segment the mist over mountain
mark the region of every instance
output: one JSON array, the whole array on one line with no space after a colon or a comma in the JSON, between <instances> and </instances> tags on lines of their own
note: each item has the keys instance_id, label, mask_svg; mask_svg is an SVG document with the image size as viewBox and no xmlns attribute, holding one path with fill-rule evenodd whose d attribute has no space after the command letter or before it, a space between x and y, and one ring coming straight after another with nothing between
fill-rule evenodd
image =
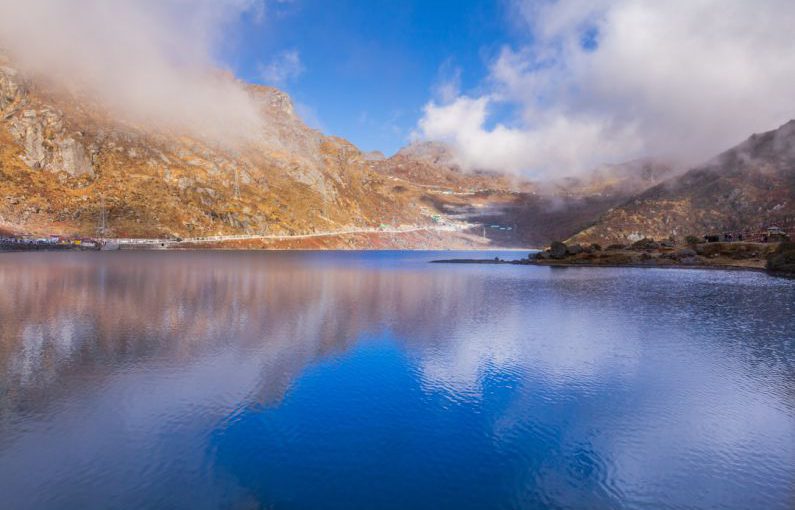
<instances>
[{"instance_id":1,"label":"mist over mountain","mask_svg":"<svg viewBox=\"0 0 795 510\"><path fill-rule=\"evenodd\" d=\"M140 129L177 131L214 143L234 145L252 141L252 134L261 130L264 119L259 115L256 103L245 90L245 85L221 70L215 55L224 45L225 29L241 16L258 8L261 3L250 0L120 0L109 2L98 0L0 0L0 45L13 60L16 67L39 82L51 84L88 98L112 112L116 119L135 124Z\"/></svg>"},{"instance_id":2,"label":"mist over mountain","mask_svg":"<svg viewBox=\"0 0 795 510\"><path fill-rule=\"evenodd\" d=\"M413 224L424 220L418 210L409 207L368 166L361 152L343 139L326 136L306 126L295 113L290 97L274 88L239 84L254 115L263 121L259 130L251 132L245 145L231 146L197 136L187 136L180 130L151 129L129 121L99 100L19 71L11 59L0 60L0 184L4 199L0 204L0 219L12 230L93 235L103 202L114 234L140 236L310 232L316 229L336 230L348 225L379 224L383 215Z\"/></svg>"},{"instance_id":3,"label":"mist over mountain","mask_svg":"<svg viewBox=\"0 0 795 510\"><path fill-rule=\"evenodd\" d=\"M671 236L681 238L690 235L720 234L724 232L754 234L770 226L789 228L795 227L795 121L790 121L777 129L752 136L745 141L681 175L667 180L641 193L602 216L594 225L575 236L574 240L593 240L623 242L649 237L660 239Z\"/></svg>"},{"instance_id":4,"label":"mist over mountain","mask_svg":"<svg viewBox=\"0 0 795 510\"><path fill-rule=\"evenodd\" d=\"M378 151L363 152L347 140L307 127L290 96L279 89L246 83L224 68L217 55L232 42L225 37L241 18L265 16L267 4L252 0L171 0L165 1L31 0L23 5L0 0L0 139L0 228L3 232L92 236L102 223L104 236L185 237L246 234L283 236L347 232L396 232L395 237L360 237L352 245L417 246L539 246L557 239L623 242L645 236L674 237L793 224L793 123L756 136L702 165L682 165L740 130L747 132L795 108L782 98L782 86L791 69L791 53L779 54L784 37L754 30L718 63L693 75L693 94L665 93L653 105L672 109L669 117L657 115L641 92L657 89L626 74L615 75L614 85L634 99L621 102L607 91L604 70L629 58L615 44L626 41L649 21L631 23L627 15L644 13L673 29L685 22L669 7L634 6L625 0L578 11L574 19L565 17L564 2L534 11L521 2L523 17L546 45L568 41L550 67L531 71L532 51L503 49L492 67L494 91L472 98L452 84L438 101L427 104L414 140L389 158ZM554 82L574 86L590 76L593 86L582 117L571 112L538 107L536 93L568 105L572 97L546 95ZM485 130L491 107L507 100L526 107L526 115L540 113L531 130L499 124ZM724 22L709 21L714 38L695 41L718 52L729 44L731 30L746 27L748 7L736 5ZM711 75L749 77L742 87L732 80L707 108L692 110L693 103L716 85ZM595 29L593 47L567 46L588 22ZM775 21L767 10L756 20L768 27L787 22L792 7L786 4ZM687 129L676 130L685 109L699 114ZM568 61L589 72L572 78L559 66ZM677 48L646 47L647 54L675 55ZM662 147L675 148L684 138L683 152L651 150L650 140ZM731 111L708 115L726 101L733 101ZM618 112L619 123L604 123L602 117ZM611 137L631 128L638 137ZM400 230L422 231L398 240ZM764 74L777 54L777 71ZM723 71L733 62L740 67L732 74ZM323 247L348 245L336 238ZM525 172L536 163L547 170ZM617 110L592 109L598 103ZM644 121L632 124L632 114Z\"/></svg>"}]
</instances>

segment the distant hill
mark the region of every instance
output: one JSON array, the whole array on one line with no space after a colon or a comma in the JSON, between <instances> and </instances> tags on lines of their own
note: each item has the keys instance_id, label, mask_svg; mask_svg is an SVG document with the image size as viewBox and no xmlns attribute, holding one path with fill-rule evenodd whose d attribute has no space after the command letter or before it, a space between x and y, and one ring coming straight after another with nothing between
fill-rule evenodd
<instances>
[{"instance_id":1,"label":"distant hill","mask_svg":"<svg viewBox=\"0 0 795 510\"><path fill-rule=\"evenodd\" d=\"M447 188L457 191L471 191L488 189L511 190L525 181L509 176L492 172L465 172L459 166L451 149L443 143L426 141L412 143L404 147L391 157L376 162L372 167L379 173L422 185L434 187Z\"/></svg>"},{"instance_id":2,"label":"distant hill","mask_svg":"<svg viewBox=\"0 0 795 510\"><path fill-rule=\"evenodd\" d=\"M700 166L648 189L606 212L589 227L572 237L572 241L589 242L626 242L644 237L663 238L669 237L682 238L689 235L701 236L706 234L728 232L752 234L773 225L788 229L795 226L795 121L790 121L776 130L753 135L749 139Z\"/></svg>"},{"instance_id":3,"label":"distant hill","mask_svg":"<svg viewBox=\"0 0 795 510\"><path fill-rule=\"evenodd\" d=\"M648 159L633 161L617 165L606 165L582 176L534 182L511 176L479 171L465 172L459 167L451 150L440 142L419 142L407 146L392 157L374 164L374 168L380 173L402 181L416 183L429 189L433 195L426 197L428 205L454 216L485 227L474 230L502 246L542 246L553 240L566 238L580 231L612 207L619 205L632 196L655 185L674 174L674 168L662 162Z\"/></svg>"}]
</instances>

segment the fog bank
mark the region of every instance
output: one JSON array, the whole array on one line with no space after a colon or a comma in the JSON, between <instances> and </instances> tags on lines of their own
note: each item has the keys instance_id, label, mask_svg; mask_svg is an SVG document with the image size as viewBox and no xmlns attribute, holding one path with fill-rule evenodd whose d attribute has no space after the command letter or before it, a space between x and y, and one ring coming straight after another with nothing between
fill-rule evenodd
<instances>
[{"instance_id":1,"label":"fog bank","mask_svg":"<svg viewBox=\"0 0 795 510\"><path fill-rule=\"evenodd\" d=\"M264 5L258 0L0 0L0 46L6 49L16 66L28 73L44 77L97 99L128 121L145 126L177 131L222 143L236 143L254 136L262 122L255 106L241 84L219 70L214 56L223 43L223 34L245 14L260 15Z\"/></svg>"}]
</instances>

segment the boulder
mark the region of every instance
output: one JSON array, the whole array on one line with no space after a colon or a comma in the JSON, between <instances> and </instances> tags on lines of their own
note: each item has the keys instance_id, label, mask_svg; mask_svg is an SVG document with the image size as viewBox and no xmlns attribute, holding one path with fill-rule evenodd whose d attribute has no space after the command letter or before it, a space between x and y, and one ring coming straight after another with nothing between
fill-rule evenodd
<instances>
[{"instance_id":1,"label":"boulder","mask_svg":"<svg viewBox=\"0 0 795 510\"><path fill-rule=\"evenodd\" d=\"M553 259L562 259L566 257L568 251L568 247L564 243L557 241L551 243L549 250L550 257Z\"/></svg>"}]
</instances>

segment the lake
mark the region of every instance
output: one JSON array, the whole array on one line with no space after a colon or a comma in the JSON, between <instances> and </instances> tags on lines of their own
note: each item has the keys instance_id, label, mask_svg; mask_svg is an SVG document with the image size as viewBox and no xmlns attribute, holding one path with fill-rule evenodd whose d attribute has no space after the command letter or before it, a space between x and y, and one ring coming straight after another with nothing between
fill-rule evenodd
<instances>
[{"instance_id":1,"label":"lake","mask_svg":"<svg viewBox=\"0 0 795 510\"><path fill-rule=\"evenodd\" d=\"M0 507L5 509L236 508L671 508L785 509L795 507L795 281L749 272L696 270L428 264L431 259L479 256L452 252L119 252L111 253L0 253ZM482 254L517 259L526 252Z\"/></svg>"}]
</instances>

